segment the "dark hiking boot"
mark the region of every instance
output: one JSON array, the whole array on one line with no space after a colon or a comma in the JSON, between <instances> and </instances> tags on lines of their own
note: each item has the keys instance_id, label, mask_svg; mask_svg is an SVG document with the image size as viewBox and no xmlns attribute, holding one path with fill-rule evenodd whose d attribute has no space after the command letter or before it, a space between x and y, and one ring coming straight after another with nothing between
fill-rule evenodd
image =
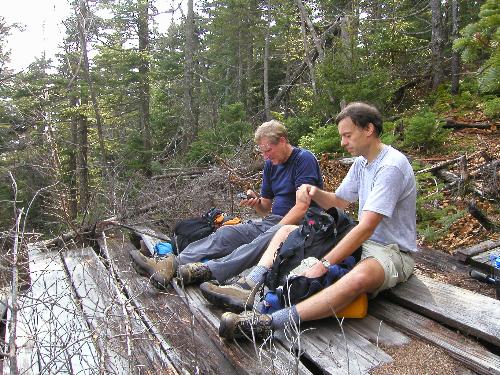
<instances>
[{"instance_id":1,"label":"dark hiking boot","mask_svg":"<svg viewBox=\"0 0 500 375\"><path fill-rule=\"evenodd\" d=\"M203 263L197 262L195 263L190 263L179 266L178 273L178 277L184 286L195 283L199 283L207 281L213 279L212 274L209 267Z\"/></svg>"},{"instance_id":2,"label":"dark hiking boot","mask_svg":"<svg viewBox=\"0 0 500 375\"><path fill-rule=\"evenodd\" d=\"M256 293L260 288L261 284L256 284L242 276L235 283L227 285L218 285L212 282L206 282L200 285L200 289L204 297L211 303L216 306L231 309L232 311L239 312L246 310L252 310Z\"/></svg>"},{"instance_id":3,"label":"dark hiking boot","mask_svg":"<svg viewBox=\"0 0 500 375\"><path fill-rule=\"evenodd\" d=\"M150 258L145 256L138 250L132 250L129 254L132 260L132 264L135 270L142 276L150 277L154 285L166 288L166 287L175 274L177 267L175 256L171 255L160 258Z\"/></svg>"},{"instance_id":4,"label":"dark hiking boot","mask_svg":"<svg viewBox=\"0 0 500 375\"><path fill-rule=\"evenodd\" d=\"M272 316L249 311L239 314L235 314L230 312L226 312L221 316L219 330L219 336L228 339L241 338L245 337L253 341L253 339L266 339L272 335Z\"/></svg>"}]
</instances>

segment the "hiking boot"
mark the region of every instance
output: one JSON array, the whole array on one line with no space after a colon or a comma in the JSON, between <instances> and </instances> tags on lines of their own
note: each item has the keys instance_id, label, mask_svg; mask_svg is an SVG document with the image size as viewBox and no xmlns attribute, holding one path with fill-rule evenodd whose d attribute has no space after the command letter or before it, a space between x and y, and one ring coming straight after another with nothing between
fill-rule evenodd
<instances>
[{"instance_id":1,"label":"hiking boot","mask_svg":"<svg viewBox=\"0 0 500 375\"><path fill-rule=\"evenodd\" d=\"M156 270L151 276L152 284L156 287L160 289L166 289L172 279L175 275L178 267L177 259L172 253L164 257L158 259Z\"/></svg>"},{"instance_id":2,"label":"hiking boot","mask_svg":"<svg viewBox=\"0 0 500 375\"><path fill-rule=\"evenodd\" d=\"M244 277L240 277L235 283L226 285L218 285L212 282L205 282L199 286L204 297L211 303L216 306L231 309L232 311L239 312L246 310L252 310L256 293L260 288L261 284L257 284L257 285Z\"/></svg>"},{"instance_id":3,"label":"hiking boot","mask_svg":"<svg viewBox=\"0 0 500 375\"><path fill-rule=\"evenodd\" d=\"M171 255L160 258L150 258L145 256L138 250L133 250L129 252L129 254L132 260L132 264L135 270L142 276L150 277L156 286L166 288L176 271L177 267L175 256Z\"/></svg>"},{"instance_id":4,"label":"hiking boot","mask_svg":"<svg viewBox=\"0 0 500 375\"><path fill-rule=\"evenodd\" d=\"M209 267L203 263L197 262L195 263L190 263L183 265L179 266L178 273L178 278L182 281L183 285L188 285L190 284L204 282L212 279L212 274Z\"/></svg>"},{"instance_id":5,"label":"hiking boot","mask_svg":"<svg viewBox=\"0 0 500 375\"><path fill-rule=\"evenodd\" d=\"M230 339L246 337L253 341L253 338L258 339L265 339L272 335L272 329L271 325L272 321L272 317L269 315L248 311L250 312L244 312L240 314L235 314L231 312L226 312L221 316L219 328L219 336L228 339Z\"/></svg>"}]
</instances>

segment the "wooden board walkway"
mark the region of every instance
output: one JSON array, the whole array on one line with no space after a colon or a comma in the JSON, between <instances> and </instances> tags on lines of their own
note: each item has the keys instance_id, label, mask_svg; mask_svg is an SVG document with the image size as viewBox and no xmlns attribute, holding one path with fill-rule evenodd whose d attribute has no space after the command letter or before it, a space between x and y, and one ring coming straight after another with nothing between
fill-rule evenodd
<instances>
[{"instance_id":1,"label":"wooden board walkway","mask_svg":"<svg viewBox=\"0 0 500 375\"><path fill-rule=\"evenodd\" d=\"M498 347L500 346L500 301L471 292L465 289L442 283L421 275L413 275L406 283L400 284L387 293L392 300L423 315L438 321L450 327L456 328L465 333L473 335Z\"/></svg>"},{"instance_id":2,"label":"wooden board walkway","mask_svg":"<svg viewBox=\"0 0 500 375\"><path fill-rule=\"evenodd\" d=\"M130 303L129 299L125 296L92 248L84 248L64 252L63 258L72 282L73 287L81 303L84 315L90 327L97 337L97 341L101 357L101 361L106 372L114 374L127 374L140 373L146 371L175 373L174 368L158 343L154 336L150 335L148 330Z\"/></svg>"},{"instance_id":3,"label":"wooden board walkway","mask_svg":"<svg viewBox=\"0 0 500 375\"><path fill-rule=\"evenodd\" d=\"M382 298L370 302L369 311L372 315L395 327L440 347L446 351L453 357L477 373L487 375L500 374L500 357L488 351L482 346L470 339L468 339L454 331L447 328L432 320Z\"/></svg>"},{"instance_id":4,"label":"wooden board walkway","mask_svg":"<svg viewBox=\"0 0 500 375\"><path fill-rule=\"evenodd\" d=\"M36 248L29 248L29 265L32 282L31 288L24 294L19 296L17 313L14 317L9 309L6 337L10 338L10 334L14 329L16 334L17 355L16 368L11 368L9 359L4 360L4 374L18 373L23 374L55 373L62 374L93 374L99 366L99 355L92 339L92 334L86 325L67 279L59 253L46 253Z\"/></svg>"}]
</instances>

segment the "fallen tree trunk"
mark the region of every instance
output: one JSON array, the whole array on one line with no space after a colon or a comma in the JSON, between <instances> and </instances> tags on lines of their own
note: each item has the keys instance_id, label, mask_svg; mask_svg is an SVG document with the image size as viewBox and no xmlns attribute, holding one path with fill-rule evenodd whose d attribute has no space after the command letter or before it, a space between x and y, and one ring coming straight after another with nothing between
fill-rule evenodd
<instances>
[{"instance_id":1,"label":"fallen tree trunk","mask_svg":"<svg viewBox=\"0 0 500 375\"><path fill-rule=\"evenodd\" d=\"M445 119L445 125L443 125L443 128L461 129L468 128L490 129L493 126L495 126L490 123L469 123L459 122L452 119Z\"/></svg>"},{"instance_id":2,"label":"fallen tree trunk","mask_svg":"<svg viewBox=\"0 0 500 375\"><path fill-rule=\"evenodd\" d=\"M495 223L484 214L477 206L474 201L470 201L468 205L468 211L486 230L496 232L500 231L500 225L499 225Z\"/></svg>"},{"instance_id":3,"label":"fallen tree trunk","mask_svg":"<svg viewBox=\"0 0 500 375\"><path fill-rule=\"evenodd\" d=\"M464 156L463 154L462 156L449 160L443 162L416 172L416 175L439 170L444 168L452 164L459 162ZM483 158L486 151L485 150L481 150L469 155L470 156L465 156L467 161L479 155L483 156Z\"/></svg>"}]
</instances>

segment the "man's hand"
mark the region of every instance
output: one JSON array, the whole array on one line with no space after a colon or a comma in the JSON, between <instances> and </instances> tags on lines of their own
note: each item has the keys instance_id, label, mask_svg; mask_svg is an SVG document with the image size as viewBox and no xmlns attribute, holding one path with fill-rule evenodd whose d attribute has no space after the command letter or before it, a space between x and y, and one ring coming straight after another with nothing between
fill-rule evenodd
<instances>
[{"instance_id":1,"label":"man's hand","mask_svg":"<svg viewBox=\"0 0 500 375\"><path fill-rule=\"evenodd\" d=\"M325 274L327 270L323 264L318 260L318 262L316 263L303 273L303 277L304 276L308 278L315 278L320 277Z\"/></svg>"},{"instance_id":2,"label":"man's hand","mask_svg":"<svg viewBox=\"0 0 500 375\"><path fill-rule=\"evenodd\" d=\"M244 199L240 201L239 205L242 206L253 207L253 208L260 203L260 199L257 194L257 193L250 189L246 191L247 199Z\"/></svg>"}]
</instances>

